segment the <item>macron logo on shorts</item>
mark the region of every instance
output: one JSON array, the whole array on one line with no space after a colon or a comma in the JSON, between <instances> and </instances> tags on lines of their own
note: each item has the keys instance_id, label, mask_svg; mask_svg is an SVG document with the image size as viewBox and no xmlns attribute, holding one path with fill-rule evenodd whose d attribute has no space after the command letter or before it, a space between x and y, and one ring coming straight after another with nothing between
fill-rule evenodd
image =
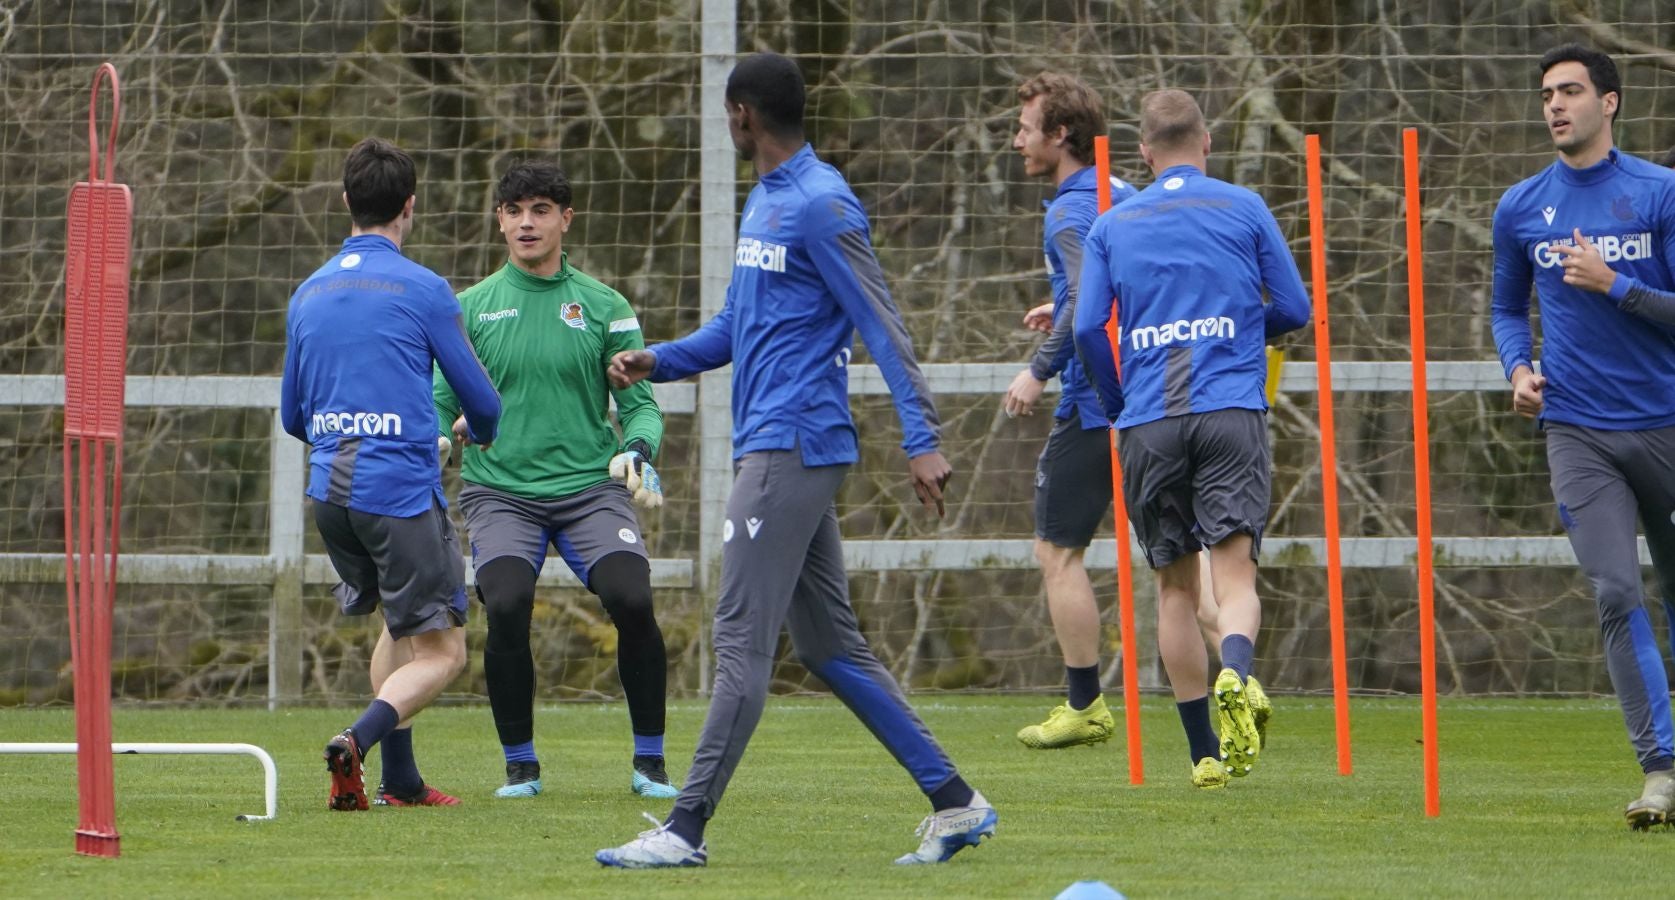
<instances>
[{"instance_id":1,"label":"macron logo on shorts","mask_svg":"<svg viewBox=\"0 0 1675 900\"><path fill-rule=\"evenodd\" d=\"M763 524L763 519L752 517L746 520L747 531L750 539L754 540L757 536Z\"/></svg>"}]
</instances>

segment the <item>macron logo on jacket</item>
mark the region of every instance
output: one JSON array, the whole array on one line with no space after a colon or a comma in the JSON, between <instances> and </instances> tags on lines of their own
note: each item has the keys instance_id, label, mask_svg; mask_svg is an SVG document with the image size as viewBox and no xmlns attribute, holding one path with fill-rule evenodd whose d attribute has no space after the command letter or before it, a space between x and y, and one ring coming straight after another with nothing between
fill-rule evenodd
<instances>
[{"instance_id":1,"label":"macron logo on jacket","mask_svg":"<svg viewBox=\"0 0 1675 900\"><path fill-rule=\"evenodd\" d=\"M1156 326L1142 326L1133 329L1129 335L1133 350L1142 350L1157 346L1165 346L1178 343L1186 343L1211 338L1230 340L1237 334L1234 320L1225 316L1189 320L1182 319Z\"/></svg>"},{"instance_id":2,"label":"macron logo on jacket","mask_svg":"<svg viewBox=\"0 0 1675 900\"><path fill-rule=\"evenodd\" d=\"M351 436L360 435L378 436L383 435L401 436L402 432L402 417L394 413L358 412L328 412L312 414L312 438L331 433Z\"/></svg>"}]
</instances>

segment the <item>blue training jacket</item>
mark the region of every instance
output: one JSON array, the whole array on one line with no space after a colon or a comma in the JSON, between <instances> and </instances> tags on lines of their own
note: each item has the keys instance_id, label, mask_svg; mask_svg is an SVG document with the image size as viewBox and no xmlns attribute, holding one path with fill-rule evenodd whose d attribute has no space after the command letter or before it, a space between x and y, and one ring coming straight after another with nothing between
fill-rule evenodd
<instances>
[{"instance_id":1,"label":"blue training jacket","mask_svg":"<svg viewBox=\"0 0 1675 900\"><path fill-rule=\"evenodd\" d=\"M1192 165L1180 165L1164 170L1152 185L1099 217L1089 231L1074 330L1079 353L1105 409L1119 429L1167 417L1232 408L1267 410L1265 342L1307 324L1311 308L1297 266L1273 215L1258 194L1208 176ZM1120 381L1106 328L1116 304L1122 370Z\"/></svg>"},{"instance_id":2,"label":"blue training jacket","mask_svg":"<svg viewBox=\"0 0 1675 900\"><path fill-rule=\"evenodd\" d=\"M810 467L857 462L859 456L847 390L853 331L858 329L890 388L904 433L902 445L911 458L938 448L940 427L934 403L871 245L866 214L843 177L806 146L761 179L748 196L741 221L732 278L722 310L694 332L678 340L650 348L656 357L652 381L674 380L731 363L734 459L752 451L800 449L803 464Z\"/></svg>"},{"instance_id":3,"label":"blue training jacket","mask_svg":"<svg viewBox=\"0 0 1675 900\"><path fill-rule=\"evenodd\" d=\"M285 431L311 445L308 496L362 512L406 518L427 512L435 501L445 507L436 442L438 431L431 387L433 359L458 395L474 442L492 442L502 410L497 393L466 338L458 302L444 279L403 256L395 244L383 236L361 235L346 239L340 252L301 284L289 302L280 410Z\"/></svg>"},{"instance_id":4,"label":"blue training jacket","mask_svg":"<svg viewBox=\"0 0 1675 900\"><path fill-rule=\"evenodd\" d=\"M1080 284L1085 236L1098 214L1096 169L1090 166L1073 173L1060 184L1054 197L1045 203L1044 253L1053 296L1053 329L1029 362L1032 375L1043 382L1057 374L1061 383L1061 396L1053 417L1062 421L1077 415L1084 429L1108 428L1109 422L1075 352L1073 325ZM1111 177L1111 198L1113 205L1136 195L1135 189L1119 179Z\"/></svg>"},{"instance_id":5,"label":"blue training jacket","mask_svg":"<svg viewBox=\"0 0 1675 900\"><path fill-rule=\"evenodd\" d=\"M1675 172L1613 149L1605 160L1587 169L1574 169L1559 159L1538 174L1515 185L1503 195L1493 218L1494 262L1492 325L1498 354L1509 378L1515 366L1531 364L1532 342L1529 311L1532 282L1539 298L1543 344L1541 372L1546 378L1543 419L1607 430L1641 430L1675 425L1675 329L1627 312L1631 291L1640 286L1667 292L1675 287ZM1608 296L1565 285L1556 245L1574 245L1573 229L1580 229L1618 275Z\"/></svg>"}]
</instances>

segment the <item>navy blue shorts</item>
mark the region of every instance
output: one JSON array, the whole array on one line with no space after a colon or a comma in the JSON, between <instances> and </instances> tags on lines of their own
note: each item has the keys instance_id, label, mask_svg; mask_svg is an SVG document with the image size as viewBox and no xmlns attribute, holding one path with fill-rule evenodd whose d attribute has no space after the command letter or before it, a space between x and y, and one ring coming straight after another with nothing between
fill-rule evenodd
<instances>
[{"instance_id":1,"label":"navy blue shorts","mask_svg":"<svg viewBox=\"0 0 1675 900\"><path fill-rule=\"evenodd\" d=\"M1112 503L1111 457L1111 432L1106 428L1084 429L1077 416L1056 423L1039 458L1035 478L1034 515L1036 537L1058 547L1084 550L1091 542Z\"/></svg>"}]
</instances>

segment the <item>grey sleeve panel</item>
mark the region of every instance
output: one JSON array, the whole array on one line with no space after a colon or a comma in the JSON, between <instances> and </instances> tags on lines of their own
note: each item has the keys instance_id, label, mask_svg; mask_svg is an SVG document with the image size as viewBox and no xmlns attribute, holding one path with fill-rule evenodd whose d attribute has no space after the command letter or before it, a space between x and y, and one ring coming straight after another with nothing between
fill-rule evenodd
<instances>
[{"instance_id":1,"label":"grey sleeve panel","mask_svg":"<svg viewBox=\"0 0 1675 900\"><path fill-rule=\"evenodd\" d=\"M1063 309L1056 315L1052 331L1033 356L1030 363L1031 374L1038 380L1046 381L1061 372L1074 351L1072 332L1078 298L1083 258L1083 240L1072 227L1059 230L1054 240L1067 285L1067 300Z\"/></svg>"},{"instance_id":2,"label":"grey sleeve panel","mask_svg":"<svg viewBox=\"0 0 1675 900\"><path fill-rule=\"evenodd\" d=\"M1661 324L1675 326L1675 292L1662 291L1642 283L1636 283L1618 304L1621 310Z\"/></svg>"},{"instance_id":3,"label":"grey sleeve panel","mask_svg":"<svg viewBox=\"0 0 1675 900\"><path fill-rule=\"evenodd\" d=\"M859 285L876 327L869 328L868 323L856 322L871 353L889 382L892 369L905 376L911 389L911 398L896 397L898 408L903 414L903 424L910 440L914 437L905 412L909 406L916 409L933 441L940 438L940 421L928 383L918 364L903 320L886 286L881 268L864 233L857 229L835 235L835 241L851 274ZM876 346L873 341L881 327L884 346Z\"/></svg>"}]
</instances>

